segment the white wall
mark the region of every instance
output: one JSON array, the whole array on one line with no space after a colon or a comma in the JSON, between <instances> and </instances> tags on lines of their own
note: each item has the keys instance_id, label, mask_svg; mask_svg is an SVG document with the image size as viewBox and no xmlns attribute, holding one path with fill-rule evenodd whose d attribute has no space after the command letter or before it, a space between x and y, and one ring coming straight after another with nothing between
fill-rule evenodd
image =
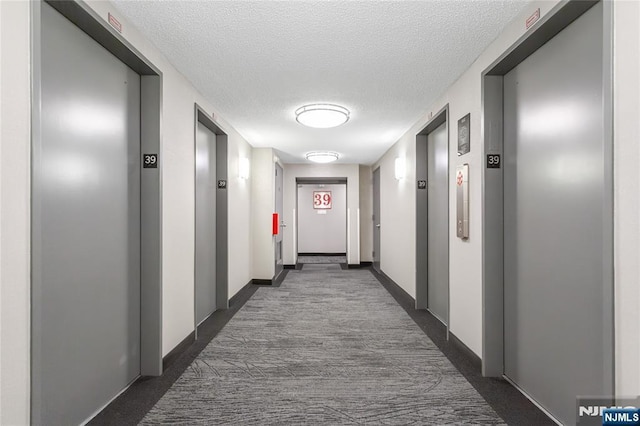
<instances>
[{"instance_id":1,"label":"white wall","mask_svg":"<svg viewBox=\"0 0 640 426\"><path fill-rule=\"evenodd\" d=\"M0 424L20 425L28 423L29 415L30 323L30 265L29 261L30 245L30 89L29 62L30 43L29 34L29 2L0 2L0 70L2 78L0 86L1 95L0 160L0 263L0 298L1 302L0 335Z\"/></svg>"},{"instance_id":2,"label":"white wall","mask_svg":"<svg viewBox=\"0 0 640 426\"><path fill-rule=\"evenodd\" d=\"M3 281L1 279L2 275L2 228L0 225L0 283ZM2 347L1 330L0 331L0 383L2 383ZM2 47L2 7L0 7L0 50ZM1 329L2 307L2 290L0 286L0 329ZM0 98L1 100L1 89L3 85L2 74L2 67L0 63ZM2 386L0 386L0 422L2 419L2 415L1 411L2 403L1 405L2 397ZM2 129L2 102L0 101L0 129ZM2 185L2 162L0 159L0 189ZM2 223L2 211L1 194L0 197L0 224ZM0 157L1 159L2 133L0 130Z\"/></svg>"},{"instance_id":3,"label":"white wall","mask_svg":"<svg viewBox=\"0 0 640 426\"><path fill-rule=\"evenodd\" d=\"M435 113L448 104L450 108L450 174L460 164L470 164L470 236L468 242L455 238L455 184L450 177L450 209L452 213L450 232L450 330L480 357L482 352L482 264L482 234L481 187L480 172L483 166L483 146L481 138L481 73L525 32L525 20L539 7L543 17L558 3L554 1L533 1L478 58L467 71L430 106L422 117L373 167L381 166L381 269L415 298L415 135L427 124L429 112ZM640 129L637 118L640 114L639 96L640 60L640 7L637 2L614 2L614 54L615 58L614 91L616 117L614 121L615 143L615 238L616 364L617 392L622 395L636 395L640 394L640 279L640 178L637 172L637 165L640 159L638 144ZM457 157L457 120L471 112L471 153ZM393 179L394 158L406 155L407 167L407 179L400 181Z\"/></svg>"},{"instance_id":4,"label":"white wall","mask_svg":"<svg viewBox=\"0 0 640 426\"><path fill-rule=\"evenodd\" d=\"M320 165L298 164L285 164L284 171L284 220L287 225L283 233L283 257L285 265L295 264L297 259L295 240L295 224L296 194L297 189L296 178L301 177L338 177L347 178L347 204L348 214L347 221L348 225L347 254L349 264L360 264L359 247L359 229L358 225L359 203L359 168L357 164L328 164Z\"/></svg>"},{"instance_id":5,"label":"white wall","mask_svg":"<svg viewBox=\"0 0 640 426\"><path fill-rule=\"evenodd\" d=\"M373 220L372 222L373 206L372 177L372 170L371 166L359 165L360 184L360 248L361 262L370 262L374 259L372 255L373 249Z\"/></svg>"},{"instance_id":6,"label":"white wall","mask_svg":"<svg viewBox=\"0 0 640 426\"><path fill-rule=\"evenodd\" d=\"M298 253L345 253L347 242L346 229L347 206L346 199L346 185L298 185L297 209L298 221ZM332 199L332 209L314 209L314 191L330 191Z\"/></svg>"},{"instance_id":7,"label":"white wall","mask_svg":"<svg viewBox=\"0 0 640 426\"><path fill-rule=\"evenodd\" d=\"M272 148L255 148L252 155L251 166L252 198L251 214L252 218L252 239L253 263L252 278L259 279L270 279L274 278L275 268L274 237L272 233L272 215L275 211L275 198L274 153Z\"/></svg>"},{"instance_id":8,"label":"white wall","mask_svg":"<svg viewBox=\"0 0 640 426\"><path fill-rule=\"evenodd\" d=\"M0 424L28 424L29 412L30 266L30 72L30 2L0 2L1 24L2 120L0 154L1 175L0 200L1 227L0 282L1 295L0 366L1 383ZM182 75L175 70L162 54L107 2L91 1L89 5L106 21L109 11L123 23L123 36L163 72L163 119L161 152L163 191L163 355L168 353L194 329L194 102L199 103L209 114L216 111ZM216 114L215 120L229 135L228 157L229 241L229 297L233 295L251 279L251 257L250 182L238 178L238 157L251 157L251 146Z\"/></svg>"}]
</instances>

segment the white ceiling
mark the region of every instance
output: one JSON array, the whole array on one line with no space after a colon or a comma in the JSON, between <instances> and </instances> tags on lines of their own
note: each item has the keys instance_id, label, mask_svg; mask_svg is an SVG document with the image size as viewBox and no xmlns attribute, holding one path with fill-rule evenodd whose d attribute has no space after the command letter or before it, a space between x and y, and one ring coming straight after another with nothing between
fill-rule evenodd
<instances>
[{"instance_id":1,"label":"white ceiling","mask_svg":"<svg viewBox=\"0 0 640 426\"><path fill-rule=\"evenodd\" d=\"M422 116L428 108L470 65L484 49L521 10L528 2L510 0L362 1L147 1L114 0L116 7L141 30L204 95L227 121L255 147L275 147L285 162L305 162L304 153L314 150L332 150L341 153L340 162L372 164ZM308 129L295 121L294 110L306 103L333 103L348 107L352 118L345 125L332 129Z\"/></svg>"}]
</instances>

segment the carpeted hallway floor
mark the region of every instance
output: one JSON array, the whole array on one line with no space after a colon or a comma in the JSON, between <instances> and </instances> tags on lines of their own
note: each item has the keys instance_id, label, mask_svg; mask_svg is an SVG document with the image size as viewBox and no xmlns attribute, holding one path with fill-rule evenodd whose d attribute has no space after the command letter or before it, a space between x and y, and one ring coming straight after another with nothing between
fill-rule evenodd
<instances>
[{"instance_id":1,"label":"carpeted hallway floor","mask_svg":"<svg viewBox=\"0 0 640 426\"><path fill-rule=\"evenodd\" d=\"M347 424L501 424L502 420L411 319L368 270L341 270L340 265L305 265L301 271L290 271L281 286L260 288L204 350L147 415L141 424L328 424L332 425Z\"/></svg>"}]
</instances>

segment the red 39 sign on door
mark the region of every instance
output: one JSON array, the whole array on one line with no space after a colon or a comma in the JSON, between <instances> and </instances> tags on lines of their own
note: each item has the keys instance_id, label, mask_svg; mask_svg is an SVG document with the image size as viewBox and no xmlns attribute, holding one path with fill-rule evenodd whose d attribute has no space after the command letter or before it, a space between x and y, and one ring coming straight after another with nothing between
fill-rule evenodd
<instances>
[{"instance_id":1,"label":"red 39 sign on door","mask_svg":"<svg viewBox=\"0 0 640 426\"><path fill-rule=\"evenodd\" d=\"M313 205L314 209L332 209L332 198L331 191L313 191Z\"/></svg>"}]
</instances>

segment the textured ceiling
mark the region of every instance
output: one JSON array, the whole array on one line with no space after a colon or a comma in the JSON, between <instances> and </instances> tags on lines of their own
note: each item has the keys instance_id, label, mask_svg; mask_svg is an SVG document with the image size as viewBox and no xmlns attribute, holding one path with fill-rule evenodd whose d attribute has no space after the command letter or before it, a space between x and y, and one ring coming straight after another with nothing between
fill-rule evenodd
<instances>
[{"instance_id":1,"label":"textured ceiling","mask_svg":"<svg viewBox=\"0 0 640 426\"><path fill-rule=\"evenodd\" d=\"M436 98L463 73L484 49L526 5L525 1L476 0L402 1L145 1L114 0L116 7L141 30L210 101L224 118L255 147L273 147L281 151L284 162L304 162L304 153L313 150L334 150L342 155L340 162L372 164L414 124ZM344 125L333 129L314 129L303 127L295 121L294 111L303 104L320 102L340 104L351 110L351 120Z\"/></svg>"}]
</instances>

